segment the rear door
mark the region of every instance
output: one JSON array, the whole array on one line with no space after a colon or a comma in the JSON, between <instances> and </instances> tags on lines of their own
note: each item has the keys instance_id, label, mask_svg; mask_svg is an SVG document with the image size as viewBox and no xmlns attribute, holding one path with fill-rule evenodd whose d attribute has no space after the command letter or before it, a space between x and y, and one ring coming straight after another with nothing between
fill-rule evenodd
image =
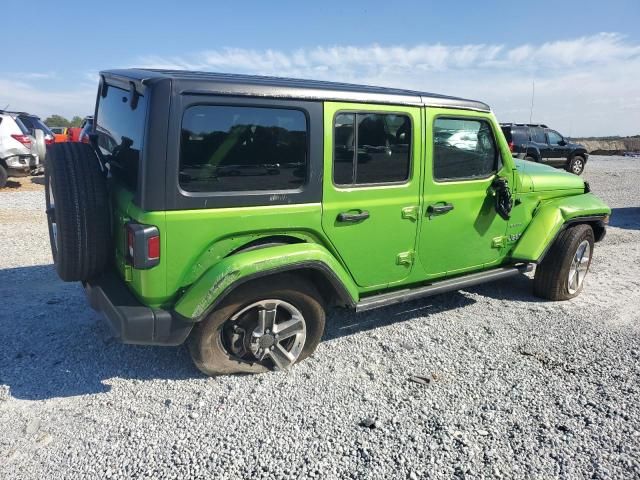
<instances>
[{"instance_id":1,"label":"rear door","mask_svg":"<svg viewBox=\"0 0 640 480\"><path fill-rule=\"evenodd\" d=\"M358 284L363 287L381 287L403 281L412 271L419 211L421 140L421 108L402 106L380 106L326 102L324 108L324 127L325 131L324 156L323 207L322 220L323 230Z\"/></svg>"},{"instance_id":2,"label":"rear door","mask_svg":"<svg viewBox=\"0 0 640 480\"><path fill-rule=\"evenodd\" d=\"M505 251L500 248L500 243L507 230L507 222L495 212L491 184L497 176L510 178L511 172L501 162L502 155L509 155L509 151L500 152L496 136L497 126L490 114L460 110L426 108L426 164L423 196L424 200L423 215L418 246L419 257L427 277L437 277L485 268L500 263Z\"/></svg>"}]
</instances>

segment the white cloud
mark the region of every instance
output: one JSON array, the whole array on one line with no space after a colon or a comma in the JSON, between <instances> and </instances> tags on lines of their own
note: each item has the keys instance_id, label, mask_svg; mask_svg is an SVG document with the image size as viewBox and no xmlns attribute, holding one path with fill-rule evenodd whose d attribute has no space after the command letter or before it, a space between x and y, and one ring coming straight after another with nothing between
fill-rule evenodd
<instances>
[{"instance_id":1,"label":"white cloud","mask_svg":"<svg viewBox=\"0 0 640 480\"><path fill-rule=\"evenodd\" d=\"M0 77L0 108L8 107L13 110L25 111L39 115L43 118L52 114L60 114L70 118L75 115L81 116L92 113L96 94L97 85L90 88L85 84L75 85L63 90L46 90L41 87L42 81L38 79L38 87L30 82L28 77L24 76L24 80L19 81Z\"/></svg>"},{"instance_id":2,"label":"white cloud","mask_svg":"<svg viewBox=\"0 0 640 480\"><path fill-rule=\"evenodd\" d=\"M182 57L142 57L141 64L149 67L204 70L311 78L409 88L479 99L491 104L500 121L528 121L533 79L536 85L533 120L550 124L569 135L640 134L640 45L632 43L618 33L601 33L594 35L540 44L504 45L498 44L387 46L326 46L290 51L227 48L205 51Z\"/></svg>"},{"instance_id":3,"label":"white cloud","mask_svg":"<svg viewBox=\"0 0 640 480\"><path fill-rule=\"evenodd\" d=\"M458 45L432 44L415 45L323 46L292 50L221 48L176 57L148 56L130 60L131 66L218 71L309 78L408 88L479 99L489 103L501 121L528 121L532 82L535 78L536 92L533 120L548 123L566 134L581 135L640 134L640 44L633 43L620 34L601 33L583 37L539 44L480 44ZM0 107L9 102L17 108L28 109L38 113L86 114L92 110L97 82L95 71L66 79L70 88L42 91L47 82L45 77L23 75L20 80L10 76L0 80ZM53 83L59 84L61 79L59 74Z\"/></svg>"}]
</instances>

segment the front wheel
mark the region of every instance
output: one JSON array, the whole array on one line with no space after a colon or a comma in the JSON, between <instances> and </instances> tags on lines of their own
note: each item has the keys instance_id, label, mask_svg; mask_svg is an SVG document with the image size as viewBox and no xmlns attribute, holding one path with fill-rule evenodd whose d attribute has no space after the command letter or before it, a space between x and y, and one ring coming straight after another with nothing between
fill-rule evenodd
<instances>
[{"instance_id":1,"label":"front wheel","mask_svg":"<svg viewBox=\"0 0 640 480\"><path fill-rule=\"evenodd\" d=\"M320 341L324 329L325 315L322 299L313 284L296 275L284 274L250 282L237 288L204 320L195 327L189 340L189 348L195 365L208 376L241 373L260 373L270 370L284 370L312 354Z\"/></svg>"},{"instance_id":2,"label":"front wheel","mask_svg":"<svg viewBox=\"0 0 640 480\"><path fill-rule=\"evenodd\" d=\"M594 234L591 226L582 224L567 229L560 233L543 260L537 267L534 280L534 294L540 297L551 300L567 300L575 297L582 291L583 283L591 263L594 244Z\"/></svg>"}]
</instances>

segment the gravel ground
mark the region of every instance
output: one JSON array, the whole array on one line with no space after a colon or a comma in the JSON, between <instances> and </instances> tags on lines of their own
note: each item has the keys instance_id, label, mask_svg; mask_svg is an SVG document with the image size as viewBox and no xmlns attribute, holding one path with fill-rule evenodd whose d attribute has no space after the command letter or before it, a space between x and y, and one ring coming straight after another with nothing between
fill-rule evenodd
<instances>
[{"instance_id":1,"label":"gravel ground","mask_svg":"<svg viewBox=\"0 0 640 480\"><path fill-rule=\"evenodd\" d=\"M16 188L0 193L0 293L0 478L396 478L640 478L640 160L593 157L587 166L586 180L615 209L605 242L596 246L594 263L583 294L572 302L543 302L531 295L531 279L523 277L359 315L337 310L330 313L325 338L312 358L286 372L212 379L203 376L192 366L186 349L124 346L114 340L105 322L87 306L79 285L59 282L52 268L45 223L42 188ZM421 384L408 380L413 376L425 377Z\"/></svg>"}]
</instances>

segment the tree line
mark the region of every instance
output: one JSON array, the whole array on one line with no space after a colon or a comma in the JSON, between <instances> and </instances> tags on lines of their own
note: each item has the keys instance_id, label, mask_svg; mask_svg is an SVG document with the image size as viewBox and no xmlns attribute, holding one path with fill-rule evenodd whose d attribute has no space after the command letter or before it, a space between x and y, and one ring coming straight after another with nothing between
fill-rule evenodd
<instances>
[{"instance_id":1,"label":"tree line","mask_svg":"<svg viewBox=\"0 0 640 480\"><path fill-rule=\"evenodd\" d=\"M76 115L70 120L60 115L51 115L44 120L45 124L50 127L80 127L84 118Z\"/></svg>"}]
</instances>

